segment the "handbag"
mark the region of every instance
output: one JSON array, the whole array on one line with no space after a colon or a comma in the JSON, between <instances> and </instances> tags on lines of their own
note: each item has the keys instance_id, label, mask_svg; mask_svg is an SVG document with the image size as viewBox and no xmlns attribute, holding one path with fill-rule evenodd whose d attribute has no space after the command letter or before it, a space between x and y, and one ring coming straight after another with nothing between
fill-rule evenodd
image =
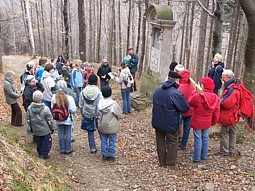
<instances>
[{"instance_id":1,"label":"handbag","mask_svg":"<svg viewBox=\"0 0 255 191\"><path fill-rule=\"evenodd\" d=\"M81 129L88 131L95 131L96 129L96 118L88 119L83 116L82 119L81 125Z\"/></svg>"}]
</instances>

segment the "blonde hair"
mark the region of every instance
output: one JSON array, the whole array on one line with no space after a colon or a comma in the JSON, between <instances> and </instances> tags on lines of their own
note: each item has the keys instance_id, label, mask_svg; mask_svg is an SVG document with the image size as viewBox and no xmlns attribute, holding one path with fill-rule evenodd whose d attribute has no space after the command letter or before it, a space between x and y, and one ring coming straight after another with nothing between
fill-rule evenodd
<instances>
[{"instance_id":1,"label":"blonde hair","mask_svg":"<svg viewBox=\"0 0 255 191\"><path fill-rule=\"evenodd\" d=\"M219 62L221 62L223 59L222 55L218 53L216 53L214 57L214 61Z\"/></svg>"},{"instance_id":2,"label":"blonde hair","mask_svg":"<svg viewBox=\"0 0 255 191\"><path fill-rule=\"evenodd\" d=\"M68 106L68 99L66 94L65 91L61 90L59 90L56 94L56 103L59 108L63 107L67 108Z\"/></svg>"},{"instance_id":3,"label":"blonde hair","mask_svg":"<svg viewBox=\"0 0 255 191\"><path fill-rule=\"evenodd\" d=\"M73 62L77 68L78 66L81 67L82 65L82 61L78 59L74 60L73 61Z\"/></svg>"}]
</instances>

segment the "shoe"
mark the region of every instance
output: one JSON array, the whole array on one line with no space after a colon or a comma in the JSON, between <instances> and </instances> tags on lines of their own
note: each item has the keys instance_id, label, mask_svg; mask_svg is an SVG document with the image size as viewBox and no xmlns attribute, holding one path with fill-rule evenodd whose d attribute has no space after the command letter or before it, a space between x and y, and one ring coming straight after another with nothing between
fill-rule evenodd
<instances>
[{"instance_id":1,"label":"shoe","mask_svg":"<svg viewBox=\"0 0 255 191\"><path fill-rule=\"evenodd\" d=\"M50 158L50 155L44 156L40 155L39 157L40 159L44 159L45 160Z\"/></svg>"},{"instance_id":2,"label":"shoe","mask_svg":"<svg viewBox=\"0 0 255 191\"><path fill-rule=\"evenodd\" d=\"M114 162L115 161L115 157L108 157L108 160Z\"/></svg>"},{"instance_id":3,"label":"shoe","mask_svg":"<svg viewBox=\"0 0 255 191\"><path fill-rule=\"evenodd\" d=\"M107 161L108 159L108 157L103 155L102 157L102 161Z\"/></svg>"},{"instance_id":4,"label":"shoe","mask_svg":"<svg viewBox=\"0 0 255 191\"><path fill-rule=\"evenodd\" d=\"M65 154L70 154L74 151L72 150L68 152L65 152Z\"/></svg>"},{"instance_id":5,"label":"shoe","mask_svg":"<svg viewBox=\"0 0 255 191\"><path fill-rule=\"evenodd\" d=\"M182 147L180 144L179 147L181 150L186 150L186 147Z\"/></svg>"},{"instance_id":6,"label":"shoe","mask_svg":"<svg viewBox=\"0 0 255 191\"><path fill-rule=\"evenodd\" d=\"M97 149L94 149L90 150L90 153L96 153L97 151Z\"/></svg>"},{"instance_id":7,"label":"shoe","mask_svg":"<svg viewBox=\"0 0 255 191\"><path fill-rule=\"evenodd\" d=\"M225 153L218 151L220 152L216 152L215 155L216 156L229 156L229 153Z\"/></svg>"},{"instance_id":8,"label":"shoe","mask_svg":"<svg viewBox=\"0 0 255 191\"><path fill-rule=\"evenodd\" d=\"M75 139L72 139L71 142L75 142Z\"/></svg>"}]
</instances>

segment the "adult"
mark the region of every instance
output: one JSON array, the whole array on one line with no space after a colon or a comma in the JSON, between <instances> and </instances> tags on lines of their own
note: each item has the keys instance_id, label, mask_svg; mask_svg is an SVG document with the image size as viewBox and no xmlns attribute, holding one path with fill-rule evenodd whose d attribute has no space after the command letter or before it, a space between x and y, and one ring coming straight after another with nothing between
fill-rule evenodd
<instances>
[{"instance_id":1,"label":"adult","mask_svg":"<svg viewBox=\"0 0 255 191\"><path fill-rule=\"evenodd\" d=\"M68 60L65 60L64 65L62 69L62 75L64 79L67 83L68 84L70 84L70 76L71 72L70 63Z\"/></svg>"},{"instance_id":2,"label":"adult","mask_svg":"<svg viewBox=\"0 0 255 191\"><path fill-rule=\"evenodd\" d=\"M44 90L43 85L39 82L37 81L33 75L28 75L25 81L25 88L22 95L23 101L23 105L26 112L27 112L27 109L30 104L34 101L33 98L33 93L37 90L41 91L42 93Z\"/></svg>"},{"instance_id":3,"label":"adult","mask_svg":"<svg viewBox=\"0 0 255 191\"><path fill-rule=\"evenodd\" d=\"M180 91L183 93L185 100L186 98L187 102L191 95L194 90L193 86L190 83L190 71L188 70L183 70L179 72L179 73L182 78L179 81L180 85L178 89ZM190 108L187 112L182 114L183 126L183 132L181 136L182 138L179 147L184 150L186 149L187 144L190 132L190 123L193 112L193 107L190 107Z\"/></svg>"},{"instance_id":4,"label":"adult","mask_svg":"<svg viewBox=\"0 0 255 191\"><path fill-rule=\"evenodd\" d=\"M219 99L217 95L213 93L214 88L214 84L212 79L208 77L206 78L201 78L202 85L203 91L203 95L199 94L201 93L196 93L190 97L189 102L190 106L194 108L194 112L191 120L191 124L190 124L193 129L194 137L194 151L192 157L192 161L198 163L202 161L203 160L207 160L208 146L209 132L209 128L217 123L219 119L220 111L220 103Z\"/></svg>"},{"instance_id":5,"label":"adult","mask_svg":"<svg viewBox=\"0 0 255 191\"><path fill-rule=\"evenodd\" d=\"M136 91L137 91L136 83L135 79L135 75L137 70L138 60L139 59L137 54L135 54L132 47L131 47L129 48L128 49L128 54L129 55L125 56L124 61L128 67L130 71L132 76L133 76L134 82L131 86L130 90L131 92Z\"/></svg>"},{"instance_id":6,"label":"adult","mask_svg":"<svg viewBox=\"0 0 255 191\"><path fill-rule=\"evenodd\" d=\"M214 90L213 92L218 95L218 92L219 90L222 86L222 82L221 80L222 74L224 67L223 58L221 54L217 53L218 54L215 54L212 65L212 67L209 71L208 76L209 77L213 80L214 84Z\"/></svg>"},{"instance_id":7,"label":"adult","mask_svg":"<svg viewBox=\"0 0 255 191\"><path fill-rule=\"evenodd\" d=\"M133 81L133 78L131 74L129 69L123 61L120 65L120 72L119 77L114 77L115 80L119 83L121 87L122 103L122 112L125 114L131 113L131 108L130 91L131 85Z\"/></svg>"},{"instance_id":8,"label":"adult","mask_svg":"<svg viewBox=\"0 0 255 191\"><path fill-rule=\"evenodd\" d=\"M58 130L58 135L59 141L60 153L65 154L69 154L73 152L72 143L71 145L72 139L71 141L72 129L73 122L74 116L75 111L76 113L76 106L74 100L72 96L66 94L67 85L65 81L60 79L57 83L58 90L56 94L54 94L52 98L51 103L52 109L55 103L59 108L64 107L68 108L69 115L67 119L63 121L57 120L56 119L56 123Z\"/></svg>"},{"instance_id":9,"label":"adult","mask_svg":"<svg viewBox=\"0 0 255 191\"><path fill-rule=\"evenodd\" d=\"M22 126L22 112L20 107L17 101L20 96L20 92L19 94L14 84L15 73L12 71L7 71L5 75L4 88L4 93L6 100L7 104L11 105L11 110L12 114L11 119L11 125L16 126Z\"/></svg>"},{"instance_id":10,"label":"adult","mask_svg":"<svg viewBox=\"0 0 255 191\"><path fill-rule=\"evenodd\" d=\"M111 68L108 63L106 59L104 59L103 58L102 63L97 72L98 77L99 75L100 81L100 85L101 91L104 86L108 86L109 84L110 78L111 77L107 74L112 71Z\"/></svg>"},{"instance_id":11,"label":"adult","mask_svg":"<svg viewBox=\"0 0 255 191\"><path fill-rule=\"evenodd\" d=\"M43 75L45 66L49 63L48 62L46 58L40 58L39 61L39 65L36 70L36 77L37 81L39 81L40 82Z\"/></svg>"},{"instance_id":12,"label":"adult","mask_svg":"<svg viewBox=\"0 0 255 191\"><path fill-rule=\"evenodd\" d=\"M239 120L240 118L239 114L240 92L236 87L235 82L235 76L232 70L228 69L224 70L222 75L222 79L224 83L223 88L224 86L223 99L221 100L220 107L220 118L219 123L222 125L220 131L220 154L223 155L231 155L235 154L236 140L236 124Z\"/></svg>"},{"instance_id":13,"label":"adult","mask_svg":"<svg viewBox=\"0 0 255 191\"><path fill-rule=\"evenodd\" d=\"M52 74L54 69L52 64L48 64L45 66L45 70L42 77L41 82L44 88L43 97L43 101L47 107L48 106L51 110L51 100L53 95L52 92L56 87L55 86L55 82Z\"/></svg>"},{"instance_id":14,"label":"adult","mask_svg":"<svg viewBox=\"0 0 255 191\"><path fill-rule=\"evenodd\" d=\"M26 76L30 75L34 75L34 71L35 63L34 61L30 61L26 64L26 68L24 72L24 74L23 72L21 76L20 77L20 81L22 85L24 81L24 80L26 77Z\"/></svg>"},{"instance_id":15,"label":"adult","mask_svg":"<svg viewBox=\"0 0 255 191\"><path fill-rule=\"evenodd\" d=\"M63 65L65 61L62 55L59 55L57 59L56 66L57 72L58 70L59 75L63 75L62 74Z\"/></svg>"},{"instance_id":16,"label":"adult","mask_svg":"<svg viewBox=\"0 0 255 191\"><path fill-rule=\"evenodd\" d=\"M170 70L168 75L169 79L163 84L157 88L153 94L153 99L152 122L152 126L156 132L157 152L159 160L160 166L175 166L177 163L178 141L178 131L180 127L180 113L185 113L190 109L189 105L182 94L178 89L179 85L179 79L182 77L177 73ZM168 140L166 144L165 140L166 136Z\"/></svg>"}]
</instances>

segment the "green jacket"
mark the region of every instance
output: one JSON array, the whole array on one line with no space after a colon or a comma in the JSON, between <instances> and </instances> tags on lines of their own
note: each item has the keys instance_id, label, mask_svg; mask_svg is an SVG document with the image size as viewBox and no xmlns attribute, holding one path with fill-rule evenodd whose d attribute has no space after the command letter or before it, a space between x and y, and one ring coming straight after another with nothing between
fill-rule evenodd
<instances>
[{"instance_id":1,"label":"green jacket","mask_svg":"<svg viewBox=\"0 0 255 191\"><path fill-rule=\"evenodd\" d=\"M4 89L4 93L6 100L7 104L14 104L18 101L16 100L20 97L20 93L19 95L16 88L14 85L13 80L15 73L11 71L7 71L6 75L5 73Z\"/></svg>"},{"instance_id":2,"label":"green jacket","mask_svg":"<svg viewBox=\"0 0 255 191\"><path fill-rule=\"evenodd\" d=\"M124 61L129 68L131 73L133 73L137 71L138 59L139 61L138 55L136 54L132 54L134 55L128 55L124 57Z\"/></svg>"}]
</instances>

